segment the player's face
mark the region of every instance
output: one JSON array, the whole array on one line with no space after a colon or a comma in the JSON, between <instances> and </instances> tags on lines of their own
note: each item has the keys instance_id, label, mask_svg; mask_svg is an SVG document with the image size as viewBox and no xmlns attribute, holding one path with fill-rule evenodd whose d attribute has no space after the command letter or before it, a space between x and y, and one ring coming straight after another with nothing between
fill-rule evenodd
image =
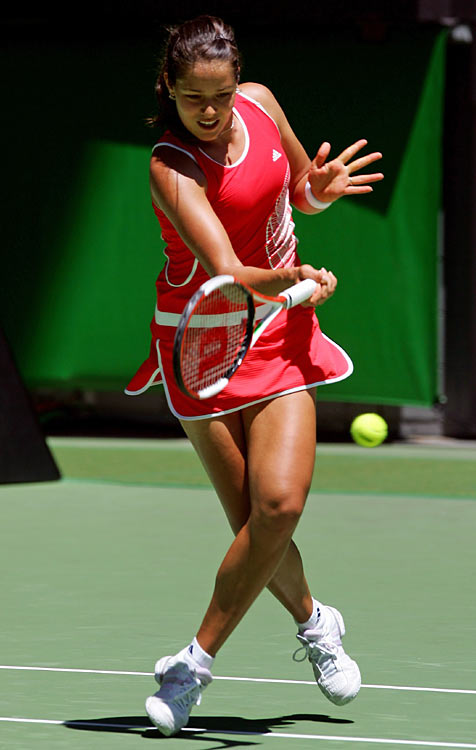
<instances>
[{"instance_id":1,"label":"player's face","mask_svg":"<svg viewBox=\"0 0 476 750\"><path fill-rule=\"evenodd\" d=\"M175 95L178 114L185 127L197 138L204 141L213 141L232 126L233 110L236 92L236 80L234 70L230 62L224 61L202 61L196 63L186 70L182 77L176 79L175 87L169 87Z\"/></svg>"}]
</instances>

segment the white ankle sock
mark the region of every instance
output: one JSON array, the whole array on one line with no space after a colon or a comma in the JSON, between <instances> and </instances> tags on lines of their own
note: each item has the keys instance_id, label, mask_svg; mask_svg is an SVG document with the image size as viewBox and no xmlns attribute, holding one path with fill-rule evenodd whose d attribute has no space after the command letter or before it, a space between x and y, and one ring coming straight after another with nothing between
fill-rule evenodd
<instances>
[{"instance_id":1,"label":"white ankle sock","mask_svg":"<svg viewBox=\"0 0 476 750\"><path fill-rule=\"evenodd\" d=\"M321 616L321 611L319 602L313 598L313 611L310 617L306 622L302 623L297 623L299 630L302 631L310 629L314 629L317 627L319 620Z\"/></svg>"},{"instance_id":2,"label":"white ankle sock","mask_svg":"<svg viewBox=\"0 0 476 750\"><path fill-rule=\"evenodd\" d=\"M215 659L202 649L196 638L194 638L192 642L188 647L187 652L196 663L200 666L210 670Z\"/></svg>"}]
</instances>

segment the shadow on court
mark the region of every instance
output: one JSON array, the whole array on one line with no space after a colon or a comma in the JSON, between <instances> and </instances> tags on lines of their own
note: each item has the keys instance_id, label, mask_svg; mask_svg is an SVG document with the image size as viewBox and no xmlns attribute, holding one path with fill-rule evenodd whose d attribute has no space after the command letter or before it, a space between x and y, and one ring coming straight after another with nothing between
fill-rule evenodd
<instances>
[{"instance_id":1,"label":"shadow on court","mask_svg":"<svg viewBox=\"0 0 476 750\"><path fill-rule=\"evenodd\" d=\"M340 724L354 724L352 720L331 717L327 715L302 713L259 719L247 719L239 716L217 717L213 716L192 718L191 722L192 726L178 733L174 738L184 740L199 739L205 732L207 741L221 743L213 749L242 747L258 744L251 740L214 738L209 735L212 731L220 734L247 735L260 735L270 733L274 730L293 727L297 722L304 722ZM146 739L170 739L162 736L153 726L147 717L141 716L127 716L82 720L72 720L64 722L64 726L70 729L94 732L111 732L140 735Z\"/></svg>"}]
</instances>

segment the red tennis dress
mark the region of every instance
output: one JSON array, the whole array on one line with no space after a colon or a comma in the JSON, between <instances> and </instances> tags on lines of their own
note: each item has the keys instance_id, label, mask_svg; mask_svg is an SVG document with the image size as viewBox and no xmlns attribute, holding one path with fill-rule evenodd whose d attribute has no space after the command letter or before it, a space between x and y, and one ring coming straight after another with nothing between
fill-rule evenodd
<instances>
[{"instance_id":1,"label":"red tennis dress","mask_svg":"<svg viewBox=\"0 0 476 750\"><path fill-rule=\"evenodd\" d=\"M186 396L178 388L173 375L172 358L174 336L179 317L191 296L209 276L182 240L163 212L154 205L165 243L166 263L157 280L157 305L151 325L152 341L149 355L125 389L127 395L139 395L153 385L163 383L170 409L179 419L190 420L214 417L281 395L344 379L352 373L353 365L346 352L322 333L313 309L300 306L281 313L261 336L225 389L215 397L201 401ZM208 200L226 230L236 254L244 265L266 268L279 268L300 265L288 191L290 171L277 126L261 105L243 94L237 93L234 112L245 132L245 146L241 157L232 165L219 164L196 145L185 144L167 131L154 148L165 147L178 149L195 161L206 176Z\"/></svg>"}]
</instances>

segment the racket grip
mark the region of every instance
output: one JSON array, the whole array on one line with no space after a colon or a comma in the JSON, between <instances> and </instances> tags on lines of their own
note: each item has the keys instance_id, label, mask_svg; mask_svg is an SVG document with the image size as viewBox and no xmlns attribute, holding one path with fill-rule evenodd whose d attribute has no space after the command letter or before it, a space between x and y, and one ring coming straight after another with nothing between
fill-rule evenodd
<instances>
[{"instance_id":1,"label":"racket grip","mask_svg":"<svg viewBox=\"0 0 476 750\"><path fill-rule=\"evenodd\" d=\"M304 279L304 280L281 292L279 296L287 298L286 309L288 309L302 303L311 297L317 287L317 283L311 279Z\"/></svg>"}]
</instances>

